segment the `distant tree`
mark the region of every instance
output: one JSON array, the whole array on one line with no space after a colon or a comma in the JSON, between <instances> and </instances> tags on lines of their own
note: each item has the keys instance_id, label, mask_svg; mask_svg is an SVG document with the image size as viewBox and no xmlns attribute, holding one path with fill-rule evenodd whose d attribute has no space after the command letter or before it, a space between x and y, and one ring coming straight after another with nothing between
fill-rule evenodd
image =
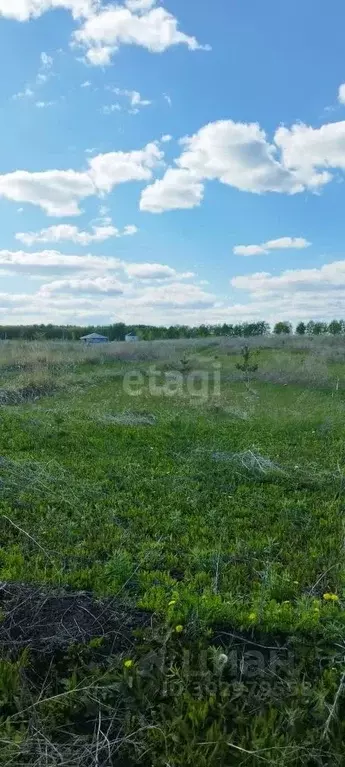
<instances>
[{"instance_id":1,"label":"distant tree","mask_svg":"<svg viewBox=\"0 0 345 767\"><path fill-rule=\"evenodd\" d=\"M322 322L315 322L314 325L313 331L313 335L320 335L327 332L328 327L326 323Z\"/></svg>"},{"instance_id":2,"label":"distant tree","mask_svg":"<svg viewBox=\"0 0 345 767\"><path fill-rule=\"evenodd\" d=\"M314 334L314 330L315 322L312 320L307 323L306 330L307 335L312 335Z\"/></svg>"},{"instance_id":3,"label":"distant tree","mask_svg":"<svg viewBox=\"0 0 345 767\"><path fill-rule=\"evenodd\" d=\"M279 335L284 334L291 334L292 332L292 326L290 322L282 321L275 324L273 333Z\"/></svg>"},{"instance_id":4,"label":"distant tree","mask_svg":"<svg viewBox=\"0 0 345 767\"><path fill-rule=\"evenodd\" d=\"M296 334L300 335L304 335L306 332L306 325L305 323L301 321L296 327Z\"/></svg>"},{"instance_id":5,"label":"distant tree","mask_svg":"<svg viewBox=\"0 0 345 767\"><path fill-rule=\"evenodd\" d=\"M328 332L332 334L333 335L338 335L342 333L343 331L343 321L333 320L328 326Z\"/></svg>"}]
</instances>

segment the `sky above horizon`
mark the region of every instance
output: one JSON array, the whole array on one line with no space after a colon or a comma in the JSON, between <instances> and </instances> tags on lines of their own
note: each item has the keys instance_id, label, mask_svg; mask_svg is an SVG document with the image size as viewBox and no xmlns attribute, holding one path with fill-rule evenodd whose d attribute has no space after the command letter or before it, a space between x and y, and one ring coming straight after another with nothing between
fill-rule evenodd
<instances>
[{"instance_id":1,"label":"sky above horizon","mask_svg":"<svg viewBox=\"0 0 345 767\"><path fill-rule=\"evenodd\" d=\"M291 1L278 7L272 0L259 3L249 0L126 0L116 3L99 0L0 0L1 64L0 102L2 135L0 162L0 324L54 323L87 325L117 322L159 324L218 324L224 322L326 320L345 317L344 188L345 154L345 65L343 49L344 3L334 0L331 13L321 0Z\"/></svg>"}]
</instances>

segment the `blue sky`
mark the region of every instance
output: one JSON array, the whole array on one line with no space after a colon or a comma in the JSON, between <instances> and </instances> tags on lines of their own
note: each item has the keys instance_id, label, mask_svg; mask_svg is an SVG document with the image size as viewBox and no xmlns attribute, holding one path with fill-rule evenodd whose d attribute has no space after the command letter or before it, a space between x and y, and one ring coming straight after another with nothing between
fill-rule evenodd
<instances>
[{"instance_id":1,"label":"blue sky","mask_svg":"<svg viewBox=\"0 0 345 767\"><path fill-rule=\"evenodd\" d=\"M345 146L345 67L343 49L344 5L334 0L331 14L320 0L292 1L279 7L273 2L218 0L130 0L114 3L91 0L0 0L1 66L0 102L2 134L0 161L0 323L53 322L86 324L122 321L161 324L269 320L330 319L345 316L345 260L343 243Z\"/></svg>"}]
</instances>

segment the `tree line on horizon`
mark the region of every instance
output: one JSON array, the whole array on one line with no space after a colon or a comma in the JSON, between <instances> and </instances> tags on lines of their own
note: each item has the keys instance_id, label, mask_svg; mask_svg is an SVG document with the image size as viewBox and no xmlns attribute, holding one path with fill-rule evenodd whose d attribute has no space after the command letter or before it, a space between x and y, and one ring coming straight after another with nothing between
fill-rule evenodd
<instances>
[{"instance_id":1,"label":"tree line on horizon","mask_svg":"<svg viewBox=\"0 0 345 767\"><path fill-rule=\"evenodd\" d=\"M286 335L313 336L326 334L337 335L345 335L345 320L334 320L329 323L315 321L299 322L294 329L292 323L285 321L277 322L272 329L266 321L246 322L235 324L224 323L219 325L202 325L195 327L184 325L163 326L135 325L128 326L124 323L118 323L102 326L83 326L44 324L22 325L6 325L0 326L0 340L57 340L74 341L93 332L97 332L108 337L110 341L123 341L128 333L135 333L139 339L147 341L218 336L241 337L266 336L272 333L276 335Z\"/></svg>"}]
</instances>

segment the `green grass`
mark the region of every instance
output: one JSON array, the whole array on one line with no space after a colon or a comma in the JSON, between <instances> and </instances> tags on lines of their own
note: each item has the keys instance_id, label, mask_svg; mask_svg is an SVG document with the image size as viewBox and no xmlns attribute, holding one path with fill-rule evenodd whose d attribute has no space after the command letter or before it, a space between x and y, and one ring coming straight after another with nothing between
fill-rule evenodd
<instances>
[{"instance_id":1,"label":"green grass","mask_svg":"<svg viewBox=\"0 0 345 767\"><path fill-rule=\"evenodd\" d=\"M130 609L139 608L152 614L152 624L138 635L128 655L107 647L103 653L93 646L71 648L60 657L47 660L37 684L37 656L11 647L0 666L0 690L5 712L0 724L0 737L4 742L3 764L54 764L174 766L201 765L342 765L344 742L342 678L345 619L344 515L345 440L345 394L335 388L334 362L308 356L309 381L305 373L305 352L269 350L259 351L257 379L248 385L235 379L237 357L221 347L188 353L190 367L210 369L216 360L222 364L221 395L202 400L185 392L179 397L151 397L146 379L140 398L124 393L122 374L132 368L147 371L150 361L107 360L100 366L88 359L64 366L59 349L59 367L51 372L51 359L26 375L3 368L0 389L29 392L26 398L0 408L0 505L1 519L0 580L87 591L100 598L111 597ZM252 650L261 653L255 673L249 673L240 661ZM276 670L268 664L271 646L289 654ZM44 396L44 376L55 388L50 397ZM104 734L105 723L113 737L108 748ZM35 375L40 399L31 398ZM238 669L231 667L232 652L238 653ZM302 382L290 384L291 370L296 381L302 367ZM134 661L133 668L124 668L125 659ZM341 364L336 362L336 375L342 377ZM25 387L25 375L30 376L31 388ZM41 737L50 744L46 755Z\"/></svg>"}]
</instances>

